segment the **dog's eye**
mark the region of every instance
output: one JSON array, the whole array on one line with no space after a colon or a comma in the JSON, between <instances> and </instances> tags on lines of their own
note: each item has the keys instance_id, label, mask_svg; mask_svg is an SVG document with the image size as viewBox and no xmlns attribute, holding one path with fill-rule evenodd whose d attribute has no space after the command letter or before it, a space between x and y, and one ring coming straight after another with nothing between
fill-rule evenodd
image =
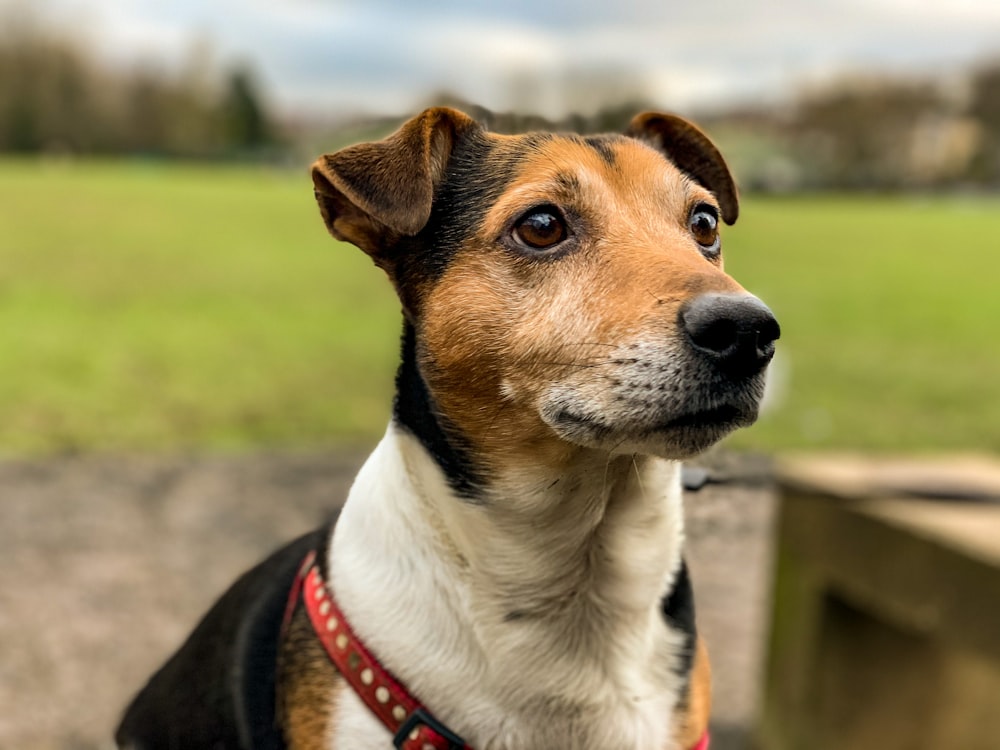
<instances>
[{"instance_id":1,"label":"dog's eye","mask_svg":"<svg viewBox=\"0 0 1000 750\"><path fill-rule=\"evenodd\" d=\"M522 244L534 249L546 249L552 247L566 239L568 233L565 221L557 209L553 206L545 206L531 210L516 223L513 232L515 238Z\"/></svg>"},{"instance_id":2,"label":"dog's eye","mask_svg":"<svg viewBox=\"0 0 1000 750\"><path fill-rule=\"evenodd\" d=\"M689 221L689 228L693 236L707 256L713 256L718 254L720 243L720 238L718 228L718 214L715 208L707 204L699 204L691 213Z\"/></svg>"}]
</instances>

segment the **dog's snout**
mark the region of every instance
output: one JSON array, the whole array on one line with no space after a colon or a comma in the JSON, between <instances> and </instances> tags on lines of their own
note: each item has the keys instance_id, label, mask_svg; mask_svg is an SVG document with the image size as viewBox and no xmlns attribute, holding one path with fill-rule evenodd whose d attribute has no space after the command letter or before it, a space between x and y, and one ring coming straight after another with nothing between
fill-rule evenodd
<instances>
[{"instance_id":1,"label":"dog's snout","mask_svg":"<svg viewBox=\"0 0 1000 750\"><path fill-rule=\"evenodd\" d=\"M780 328L770 309L759 299L749 294L733 294L705 293L683 306L680 312L681 325L694 348L721 368L744 374L752 374L767 366L774 354L774 342L780 337Z\"/></svg>"}]
</instances>

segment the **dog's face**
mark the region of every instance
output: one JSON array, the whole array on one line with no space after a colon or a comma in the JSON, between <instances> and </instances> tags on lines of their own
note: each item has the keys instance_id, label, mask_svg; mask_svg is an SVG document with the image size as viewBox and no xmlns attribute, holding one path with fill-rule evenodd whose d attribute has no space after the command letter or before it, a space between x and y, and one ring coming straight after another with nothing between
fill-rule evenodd
<instances>
[{"instance_id":1,"label":"dog's face","mask_svg":"<svg viewBox=\"0 0 1000 750\"><path fill-rule=\"evenodd\" d=\"M439 109L426 111L384 142L358 145L319 160L313 170L318 200L332 234L361 246L391 276L416 333L418 366L439 413L483 454L557 461L577 447L682 458L703 450L735 428L754 422L778 328L768 310L723 272L719 223L736 221L736 190L721 156L701 132L681 119L652 113L635 118L629 135L589 137L543 134L504 136L489 134L459 112Z\"/></svg>"}]
</instances>

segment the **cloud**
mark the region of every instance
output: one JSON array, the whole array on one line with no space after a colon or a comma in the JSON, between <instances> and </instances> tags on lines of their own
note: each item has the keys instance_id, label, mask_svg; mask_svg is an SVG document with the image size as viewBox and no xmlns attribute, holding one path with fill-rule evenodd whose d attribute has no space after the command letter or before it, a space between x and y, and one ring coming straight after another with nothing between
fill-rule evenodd
<instances>
[{"instance_id":1,"label":"cloud","mask_svg":"<svg viewBox=\"0 0 1000 750\"><path fill-rule=\"evenodd\" d=\"M113 62L157 55L179 61L196 37L210 39L223 59L253 60L274 100L285 108L313 112L347 111L357 107L379 111L407 111L423 101L429 90L444 88L500 109L517 104L553 113L574 104L590 79L596 94L629 96L641 90L679 107L743 98L775 97L805 81L821 79L838 70L927 70L946 65L962 65L1000 50L1000 4L993 0L951 0L948 4L907 0L813 0L807 3L784 0L710 0L681 4L650 0L556 0L544 4L533 0L371 0L351 3L315 0L181 0L35 0L53 20L93 17L89 34Z\"/></svg>"}]
</instances>

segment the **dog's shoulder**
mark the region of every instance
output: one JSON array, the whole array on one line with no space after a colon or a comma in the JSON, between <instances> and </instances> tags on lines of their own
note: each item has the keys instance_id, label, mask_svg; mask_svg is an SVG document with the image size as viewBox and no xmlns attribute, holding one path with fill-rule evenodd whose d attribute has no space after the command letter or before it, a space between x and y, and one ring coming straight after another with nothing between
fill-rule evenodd
<instances>
[{"instance_id":1,"label":"dog's shoulder","mask_svg":"<svg viewBox=\"0 0 1000 750\"><path fill-rule=\"evenodd\" d=\"M116 732L117 746L130 750L237 748L241 750L278 750L286 746L275 724L275 679L280 633L290 590L307 552L323 548L330 536L330 526L299 537L241 576L213 606L186 641L131 702Z\"/></svg>"},{"instance_id":2,"label":"dog's shoulder","mask_svg":"<svg viewBox=\"0 0 1000 750\"><path fill-rule=\"evenodd\" d=\"M297 750L318 750L329 747L337 733L337 717L335 709L339 694L347 684L328 655L311 622L301 599L292 611L279 646L276 681L277 685L277 702L275 720L290 748Z\"/></svg>"}]
</instances>

